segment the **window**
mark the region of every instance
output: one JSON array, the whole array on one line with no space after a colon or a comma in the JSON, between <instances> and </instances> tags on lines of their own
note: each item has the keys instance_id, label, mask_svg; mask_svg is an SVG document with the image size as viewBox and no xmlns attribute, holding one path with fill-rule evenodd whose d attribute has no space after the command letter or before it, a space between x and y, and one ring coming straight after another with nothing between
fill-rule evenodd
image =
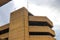
<instances>
[{"instance_id":1,"label":"window","mask_svg":"<svg viewBox=\"0 0 60 40\"><path fill-rule=\"evenodd\" d=\"M1 31L0 30L0 35L5 33L9 32L9 28L5 29Z\"/></svg>"},{"instance_id":2,"label":"window","mask_svg":"<svg viewBox=\"0 0 60 40\"><path fill-rule=\"evenodd\" d=\"M33 16L29 11L28 14L29 16Z\"/></svg>"},{"instance_id":3,"label":"window","mask_svg":"<svg viewBox=\"0 0 60 40\"><path fill-rule=\"evenodd\" d=\"M52 33L46 32L29 32L29 35L49 35L54 37L54 35L50 34Z\"/></svg>"},{"instance_id":4,"label":"window","mask_svg":"<svg viewBox=\"0 0 60 40\"><path fill-rule=\"evenodd\" d=\"M8 40L8 38L3 39L6 40Z\"/></svg>"},{"instance_id":5,"label":"window","mask_svg":"<svg viewBox=\"0 0 60 40\"><path fill-rule=\"evenodd\" d=\"M46 22L42 22L36 21L29 21L29 26L47 26L51 27L51 25Z\"/></svg>"}]
</instances>

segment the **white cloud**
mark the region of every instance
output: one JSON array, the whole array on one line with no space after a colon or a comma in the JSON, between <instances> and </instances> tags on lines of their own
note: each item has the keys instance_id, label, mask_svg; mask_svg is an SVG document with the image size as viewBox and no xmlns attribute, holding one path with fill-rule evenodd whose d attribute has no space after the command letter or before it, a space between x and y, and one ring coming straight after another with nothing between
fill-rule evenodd
<instances>
[{"instance_id":1,"label":"white cloud","mask_svg":"<svg viewBox=\"0 0 60 40\"><path fill-rule=\"evenodd\" d=\"M52 7L55 7L56 9L60 9L60 0L29 0L29 2L30 2L37 5L48 5Z\"/></svg>"},{"instance_id":2,"label":"white cloud","mask_svg":"<svg viewBox=\"0 0 60 40\"><path fill-rule=\"evenodd\" d=\"M9 22L9 16L10 16L10 12L13 11L15 7L14 7L14 3L12 1L1 7L0 7L0 17L1 17L0 19L2 20L0 20L1 22L0 25L3 25ZM14 8L13 7L14 7Z\"/></svg>"},{"instance_id":3,"label":"white cloud","mask_svg":"<svg viewBox=\"0 0 60 40\"><path fill-rule=\"evenodd\" d=\"M18 9L22 7L26 7L27 9L27 0L13 0L13 1L15 5L16 9Z\"/></svg>"}]
</instances>

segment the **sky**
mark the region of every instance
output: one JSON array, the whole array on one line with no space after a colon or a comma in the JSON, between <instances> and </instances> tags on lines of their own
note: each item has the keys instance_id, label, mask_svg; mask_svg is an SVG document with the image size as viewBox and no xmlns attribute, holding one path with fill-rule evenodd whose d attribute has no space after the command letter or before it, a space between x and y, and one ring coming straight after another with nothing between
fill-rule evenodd
<instances>
[{"instance_id":1,"label":"sky","mask_svg":"<svg viewBox=\"0 0 60 40\"><path fill-rule=\"evenodd\" d=\"M0 26L5 25L6 24L9 23L9 20L10 20L10 13L20 8L23 7L23 6L26 7L32 14L36 16L47 16L53 23L54 24L53 30L55 30L56 33L56 38L57 38L57 40L59 40L60 36L59 34L60 34L59 30L60 30L60 0L28 0L28 2L27 2L27 0L13 0L1 7L0 7ZM28 3L28 4L27 4Z\"/></svg>"}]
</instances>

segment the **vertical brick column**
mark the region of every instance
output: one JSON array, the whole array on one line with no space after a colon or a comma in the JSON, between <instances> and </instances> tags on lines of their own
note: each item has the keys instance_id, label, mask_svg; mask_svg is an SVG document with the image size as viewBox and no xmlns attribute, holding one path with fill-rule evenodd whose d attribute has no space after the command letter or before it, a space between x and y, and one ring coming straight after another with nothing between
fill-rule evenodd
<instances>
[{"instance_id":1,"label":"vertical brick column","mask_svg":"<svg viewBox=\"0 0 60 40\"><path fill-rule=\"evenodd\" d=\"M17 10L11 13L10 21L9 34L9 40L28 40L28 36L29 38L28 33L28 14L27 10L23 7L23 8Z\"/></svg>"},{"instance_id":2,"label":"vertical brick column","mask_svg":"<svg viewBox=\"0 0 60 40\"><path fill-rule=\"evenodd\" d=\"M25 40L29 40L29 32L28 29L29 31L29 27L28 16L28 11L24 8L23 7L24 18L25 30Z\"/></svg>"}]
</instances>

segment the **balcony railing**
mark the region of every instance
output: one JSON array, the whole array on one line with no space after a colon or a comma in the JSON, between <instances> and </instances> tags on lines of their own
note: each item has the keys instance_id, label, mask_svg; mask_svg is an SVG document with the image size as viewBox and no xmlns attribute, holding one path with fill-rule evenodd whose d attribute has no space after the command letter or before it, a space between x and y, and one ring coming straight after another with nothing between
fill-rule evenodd
<instances>
[{"instance_id":1,"label":"balcony railing","mask_svg":"<svg viewBox=\"0 0 60 40\"><path fill-rule=\"evenodd\" d=\"M28 39L33 40L54 40L56 39L52 37L48 35L48 36L45 35L41 36L37 35L39 36L34 35L36 36L31 35L33 36L29 36L31 37Z\"/></svg>"},{"instance_id":2,"label":"balcony railing","mask_svg":"<svg viewBox=\"0 0 60 40\"><path fill-rule=\"evenodd\" d=\"M49 27L53 27L53 23L46 17L40 16L29 16L29 21L30 21L34 22L32 21L39 22L46 22L51 26Z\"/></svg>"},{"instance_id":3,"label":"balcony railing","mask_svg":"<svg viewBox=\"0 0 60 40\"><path fill-rule=\"evenodd\" d=\"M47 26L29 26L29 32L43 32L41 33L45 32L47 35L47 33L51 33L50 34L51 35L55 36L55 32L50 28ZM48 34L48 35L49 35L49 34Z\"/></svg>"},{"instance_id":4,"label":"balcony railing","mask_svg":"<svg viewBox=\"0 0 60 40\"><path fill-rule=\"evenodd\" d=\"M9 36L8 37L9 33L6 33L1 35L0 36L1 39L8 38Z\"/></svg>"}]
</instances>

